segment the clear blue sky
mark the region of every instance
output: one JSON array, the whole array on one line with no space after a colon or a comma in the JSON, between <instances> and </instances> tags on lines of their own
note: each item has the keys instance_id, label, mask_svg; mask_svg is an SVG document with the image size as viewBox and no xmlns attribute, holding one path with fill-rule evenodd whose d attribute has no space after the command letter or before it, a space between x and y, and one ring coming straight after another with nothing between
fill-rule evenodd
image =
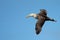
<instances>
[{"instance_id":1,"label":"clear blue sky","mask_svg":"<svg viewBox=\"0 0 60 40\"><path fill-rule=\"evenodd\" d=\"M60 40L60 0L0 0L0 40ZM58 21L56 23L54 22L46 22L43 27L41 33L38 35L35 34L35 28L36 20L33 18L29 18L27 19L25 18L27 14L28 15L30 13L34 12L35 13L39 13L39 9L46 9L49 17L53 18Z\"/></svg>"}]
</instances>

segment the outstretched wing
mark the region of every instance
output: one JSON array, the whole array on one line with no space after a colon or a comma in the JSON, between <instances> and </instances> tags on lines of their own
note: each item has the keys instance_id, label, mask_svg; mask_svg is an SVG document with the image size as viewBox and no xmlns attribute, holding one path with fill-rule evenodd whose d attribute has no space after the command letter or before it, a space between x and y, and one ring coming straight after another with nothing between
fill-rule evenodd
<instances>
[{"instance_id":1,"label":"outstretched wing","mask_svg":"<svg viewBox=\"0 0 60 40\"><path fill-rule=\"evenodd\" d=\"M43 25L45 21L45 18L41 16L40 16L36 24L35 31L36 29L36 34L39 34L41 31Z\"/></svg>"}]
</instances>

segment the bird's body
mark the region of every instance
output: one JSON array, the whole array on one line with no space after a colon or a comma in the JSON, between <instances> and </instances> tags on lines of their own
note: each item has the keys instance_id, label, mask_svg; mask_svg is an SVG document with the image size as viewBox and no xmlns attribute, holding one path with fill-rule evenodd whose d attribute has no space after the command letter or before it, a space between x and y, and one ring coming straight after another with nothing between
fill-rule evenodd
<instances>
[{"instance_id":1,"label":"bird's body","mask_svg":"<svg viewBox=\"0 0 60 40\"><path fill-rule=\"evenodd\" d=\"M36 34L39 34L41 32L43 24L46 22L44 21L55 21L55 20L48 17L45 9L39 10L42 11L38 14L33 14L33 13L28 15L27 17L30 17L31 16L39 20L37 22L36 24L35 31L36 29Z\"/></svg>"},{"instance_id":2,"label":"bird's body","mask_svg":"<svg viewBox=\"0 0 60 40\"><path fill-rule=\"evenodd\" d=\"M35 31L36 29L36 34L39 34L41 31L42 27L45 22L45 18L41 16L38 18L38 20L36 24Z\"/></svg>"}]
</instances>

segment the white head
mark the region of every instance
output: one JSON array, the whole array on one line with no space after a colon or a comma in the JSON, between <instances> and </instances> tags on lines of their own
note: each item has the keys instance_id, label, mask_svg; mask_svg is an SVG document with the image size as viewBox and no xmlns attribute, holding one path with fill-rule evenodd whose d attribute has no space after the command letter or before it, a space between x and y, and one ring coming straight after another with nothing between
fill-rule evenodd
<instances>
[{"instance_id":1,"label":"white head","mask_svg":"<svg viewBox=\"0 0 60 40\"><path fill-rule=\"evenodd\" d=\"M30 14L25 17L27 18L32 17L36 18L37 16L37 14L33 13Z\"/></svg>"}]
</instances>

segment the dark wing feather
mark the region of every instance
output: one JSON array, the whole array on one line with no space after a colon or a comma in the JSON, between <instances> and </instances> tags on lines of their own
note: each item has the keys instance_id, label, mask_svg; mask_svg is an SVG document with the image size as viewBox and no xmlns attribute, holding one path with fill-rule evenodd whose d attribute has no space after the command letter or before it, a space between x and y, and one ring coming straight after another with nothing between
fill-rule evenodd
<instances>
[{"instance_id":1,"label":"dark wing feather","mask_svg":"<svg viewBox=\"0 0 60 40\"><path fill-rule=\"evenodd\" d=\"M45 18L41 16L40 16L36 24L36 29L35 27L36 33L37 34L39 34L41 31L43 25L45 21Z\"/></svg>"}]
</instances>

